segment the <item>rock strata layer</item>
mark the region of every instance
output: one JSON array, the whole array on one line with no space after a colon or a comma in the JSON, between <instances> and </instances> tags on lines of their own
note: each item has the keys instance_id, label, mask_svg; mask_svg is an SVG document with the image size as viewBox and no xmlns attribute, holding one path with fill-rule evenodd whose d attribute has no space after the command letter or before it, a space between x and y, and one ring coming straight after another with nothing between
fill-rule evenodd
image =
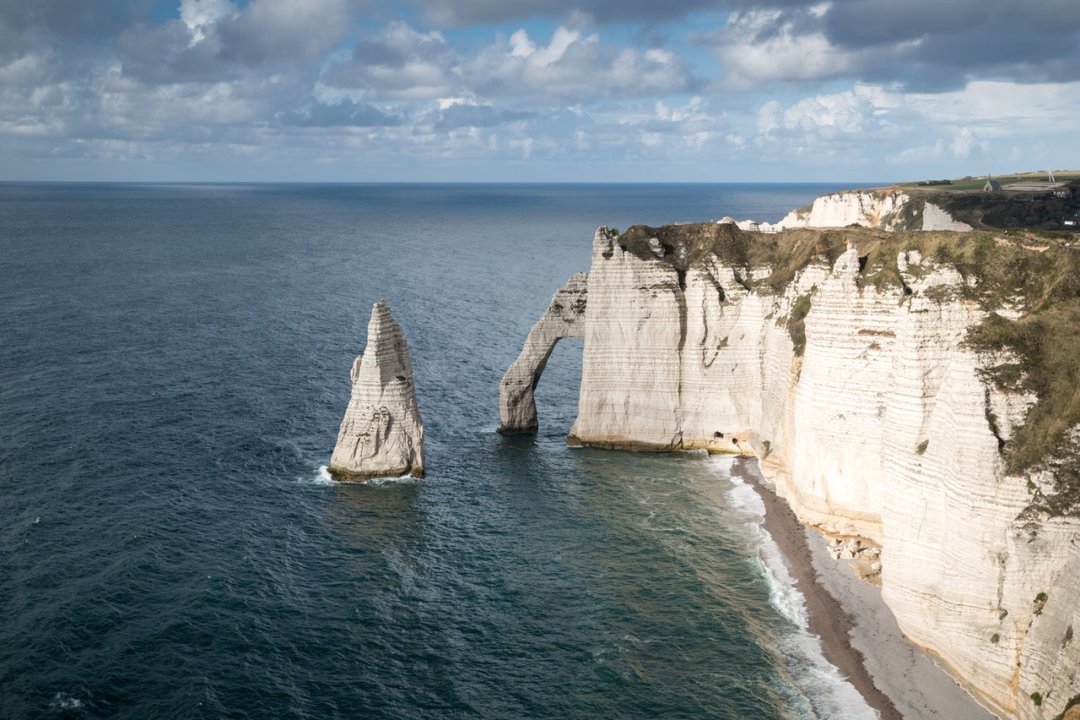
<instances>
[{"instance_id":1,"label":"rock strata layer","mask_svg":"<svg viewBox=\"0 0 1080 720\"><path fill-rule=\"evenodd\" d=\"M545 313L530 331L519 356L504 375L500 385L500 432L505 434L537 432L538 424L534 393L547 362L557 342L566 337L580 337L583 333L587 291L587 273L578 273L571 277L564 287L557 291Z\"/></svg>"},{"instance_id":2,"label":"rock strata layer","mask_svg":"<svg viewBox=\"0 0 1080 720\"><path fill-rule=\"evenodd\" d=\"M374 304L368 327L367 342L363 355L355 359L351 372L351 397L344 416L329 466L330 475L336 480L357 482L375 477L424 476L423 427L415 396L411 362L406 340L384 301Z\"/></svg>"},{"instance_id":3,"label":"rock strata layer","mask_svg":"<svg viewBox=\"0 0 1080 720\"><path fill-rule=\"evenodd\" d=\"M1010 475L1001 452L1035 400L1031 395L999 389L982 371L989 362L965 343L968 330L986 318L986 311L964 295L972 279L913 250L894 251L886 267L869 267L884 251L860 253L859 242L881 249L882 237L869 231L843 231L856 242L834 252L825 235L802 230L799 237L743 233L732 224L631 229L618 238L598 231L594 242L584 319L574 319L574 330L585 329L579 412L567 442L604 447L657 450L704 449L757 455L762 471L805 523L860 547L882 548L870 566L879 573L884 598L908 638L935 653L947 669L986 707L1004 718L1055 718L1080 689L1080 546L1080 516L1032 511L1032 499L1046 484L1037 476ZM755 249L787 241L784 252L755 261Z\"/></svg>"}]
</instances>

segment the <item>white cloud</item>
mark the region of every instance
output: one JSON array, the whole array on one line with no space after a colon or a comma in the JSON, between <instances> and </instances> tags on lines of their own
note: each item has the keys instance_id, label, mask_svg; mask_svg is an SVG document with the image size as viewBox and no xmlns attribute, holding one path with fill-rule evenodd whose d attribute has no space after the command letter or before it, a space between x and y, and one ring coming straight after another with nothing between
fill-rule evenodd
<instances>
[{"instance_id":1,"label":"white cloud","mask_svg":"<svg viewBox=\"0 0 1080 720\"><path fill-rule=\"evenodd\" d=\"M781 103L777 100L770 100L761 106L758 111L756 117L756 126L758 134L764 137L768 137L781 128L782 110Z\"/></svg>"},{"instance_id":2,"label":"white cloud","mask_svg":"<svg viewBox=\"0 0 1080 720\"><path fill-rule=\"evenodd\" d=\"M836 77L852 69L857 60L854 54L833 45L821 31L803 32L793 19L786 17L780 10L750 10L732 13L729 17L726 27L712 36L725 71L724 84L734 88L746 88L770 81L781 80L803 80ZM810 9L819 17L827 11L829 5L823 4Z\"/></svg>"},{"instance_id":3,"label":"white cloud","mask_svg":"<svg viewBox=\"0 0 1080 720\"><path fill-rule=\"evenodd\" d=\"M5 65L0 65L0 86L30 86L38 84L44 80L50 65L49 55L47 52L35 51L26 53L16 57Z\"/></svg>"},{"instance_id":4,"label":"white cloud","mask_svg":"<svg viewBox=\"0 0 1080 720\"><path fill-rule=\"evenodd\" d=\"M535 143L535 139L532 137L526 137L524 138L512 140L509 144L511 148L520 153L522 159L527 160L531 159Z\"/></svg>"},{"instance_id":5,"label":"white cloud","mask_svg":"<svg viewBox=\"0 0 1080 720\"><path fill-rule=\"evenodd\" d=\"M393 22L376 36L357 42L350 60L329 66L323 81L334 87L364 89L370 97L406 100L419 100L468 95L460 80L460 60L441 33L436 31L420 32L403 22Z\"/></svg>"},{"instance_id":6,"label":"white cloud","mask_svg":"<svg viewBox=\"0 0 1080 720\"><path fill-rule=\"evenodd\" d=\"M941 93L907 93L903 102L928 120L937 123L946 123L981 127L984 133L1035 127L1044 127L1056 124L1074 125L1080 114L1080 82L1026 84L998 81L972 81L960 90Z\"/></svg>"},{"instance_id":7,"label":"white cloud","mask_svg":"<svg viewBox=\"0 0 1080 720\"><path fill-rule=\"evenodd\" d=\"M229 0L181 0L179 11L181 20L188 30L191 36L190 44L193 45L205 39L207 32L221 20L237 15L236 9Z\"/></svg>"},{"instance_id":8,"label":"white cloud","mask_svg":"<svg viewBox=\"0 0 1080 720\"><path fill-rule=\"evenodd\" d=\"M219 32L224 43L223 52L226 56L233 56L245 62L269 62L302 58L320 58L342 40L349 27L349 16L347 0L253 0L239 15L227 22L219 22Z\"/></svg>"},{"instance_id":9,"label":"white cloud","mask_svg":"<svg viewBox=\"0 0 1080 720\"><path fill-rule=\"evenodd\" d=\"M949 145L949 150L953 157L960 159L967 159L971 154L974 149L987 150L989 147L988 143L979 139L978 135L971 128L964 128L958 132Z\"/></svg>"},{"instance_id":10,"label":"white cloud","mask_svg":"<svg viewBox=\"0 0 1080 720\"><path fill-rule=\"evenodd\" d=\"M323 82L337 87L363 89L372 97L414 100L453 96L526 99L549 107L563 105L568 101L592 101L612 97L663 95L684 91L692 84L686 64L672 52L655 47L642 51L630 48L620 49L603 44L598 36L562 26L555 29L546 44L534 40L525 29L519 29L507 38L500 38L471 57L456 52L439 31L419 32L405 22L395 22L375 36L356 43L351 59L329 66Z\"/></svg>"},{"instance_id":11,"label":"white cloud","mask_svg":"<svg viewBox=\"0 0 1080 720\"><path fill-rule=\"evenodd\" d=\"M535 53L537 49L535 44L530 39L527 32L523 29L519 29L510 36L510 54L515 57L525 58Z\"/></svg>"},{"instance_id":12,"label":"white cloud","mask_svg":"<svg viewBox=\"0 0 1080 720\"><path fill-rule=\"evenodd\" d=\"M858 84L850 91L812 96L800 99L785 108L776 100L767 102L759 108L756 118L756 130L762 141L792 141L802 148L823 143L838 142L851 143L854 136L872 137L888 127L890 114L902 105L902 100L898 94L885 88Z\"/></svg>"},{"instance_id":13,"label":"white cloud","mask_svg":"<svg viewBox=\"0 0 1080 720\"><path fill-rule=\"evenodd\" d=\"M847 148L878 145L880 156L892 164L950 166L981 158L1007 160L1013 164L1025 154L1016 152L1017 146L1030 148L1026 161L1051 162L1048 158L1033 151L1042 138L1065 137L1080 114L1080 83L1031 85L1003 82L974 81L957 91L938 93L908 93L878 85L858 84L848 91L806 97L783 104L775 100L760 105L755 119L759 144L785 151L835 156ZM1078 147L1073 143L1056 143L1057 164L1075 164Z\"/></svg>"},{"instance_id":14,"label":"white cloud","mask_svg":"<svg viewBox=\"0 0 1080 720\"><path fill-rule=\"evenodd\" d=\"M523 28L514 32L507 41L497 42L461 65L462 80L477 94L502 97L514 96L562 102L567 99L590 100L611 97L662 95L684 91L692 84L688 69L679 57L666 50L653 48L643 52L632 48L617 49L603 45L597 34L585 34L576 29L557 27L546 45L535 42Z\"/></svg>"},{"instance_id":15,"label":"white cloud","mask_svg":"<svg viewBox=\"0 0 1080 720\"><path fill-rule=\"evenodd\" d=\"M888 156L887 160L892 163L904 165L911 164L923 164L940 160L945 154L945 142L939 138L935 143L928 145L920 145L904 149Z\"/></svg>"},{"instance_id":16,"label":"white cloud","mask_svg":"<svg viewBox=\"0 0 1080 720\"><path fill-rule=\"evenodd\" d=\"M959 161L966 161L974 155L985 155L992 150L992 145L972 129L955 127L947 129L950 137L940 137L932 144L924 144L906 148L889 156L887 161L897 164L916 164L948 159Z\"/></svg>"},{"instance_id":17,"label":"white cloud","mask_svg":"<svg viewBox=\"0 0 1080 720\"><path fill-rule=\"evenodd\" d=\"M862 132L865 118L865 105L854 93L846 92L836 94L819 96L803 99L787 109L783 115L783 125L786 129L800 131L806 133L817 133L832 136Z\"/></svg>"}]
</instances>

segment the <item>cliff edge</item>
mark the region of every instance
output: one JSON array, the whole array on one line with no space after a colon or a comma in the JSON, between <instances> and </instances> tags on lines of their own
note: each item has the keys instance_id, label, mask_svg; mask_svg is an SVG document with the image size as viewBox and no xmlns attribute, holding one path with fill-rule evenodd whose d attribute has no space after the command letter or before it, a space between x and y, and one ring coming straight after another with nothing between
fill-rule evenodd
<instances>
[{"instance_id":1,"label":"cliff edge","mask_svg":"<svg viewBox=\"0 0 1080 720\"><path fill-rule=\"evenodd\" d=\"M337 442L329 464L329 472L335 480L357 482L375 477L408 475L424 477L423 427L415 397L412 370L407 344L399 326L383 300L373 306L367 333L367 343L363 355L355 359L351 372L351 397L341 424Z\"/></svg>"}]
</instances>

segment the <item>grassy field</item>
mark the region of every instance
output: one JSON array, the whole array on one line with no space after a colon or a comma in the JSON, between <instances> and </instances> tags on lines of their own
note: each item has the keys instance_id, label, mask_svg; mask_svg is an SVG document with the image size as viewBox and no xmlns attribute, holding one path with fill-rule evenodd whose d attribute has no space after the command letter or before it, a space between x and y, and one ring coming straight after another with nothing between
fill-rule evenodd
<instances>
[{"instance_id":1,"label":"grassy field","mask_svg":"<svg viewBox=\"0 0 1080 720\"><path fill-rule=\"evenodd\" d=\"M986 176L970 176L953 179L951 184L920 185L918 181L898 184L899 187L940 192L982 191L986 181ZM991 175L993 179L1006 186L1012 183L1023 183L1027 184L1042 181L1046 182L1048 177L1046 170L1005 175ZM1055 172L1055 179L1059 182L1069 182L1075 180L1080 180L1080 170L1064 170Z\"/></svg>"}]
</instances>

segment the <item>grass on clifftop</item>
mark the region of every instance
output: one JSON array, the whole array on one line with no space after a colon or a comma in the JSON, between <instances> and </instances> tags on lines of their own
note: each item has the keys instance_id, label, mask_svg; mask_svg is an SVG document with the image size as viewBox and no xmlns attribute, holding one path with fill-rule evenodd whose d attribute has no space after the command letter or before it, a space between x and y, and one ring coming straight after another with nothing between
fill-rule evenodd
<instances>
[{"instance_id":1,"label":"grass on clifftop","mask_svg":"<svg viewBox=\"0 0 1080 720\"><path fill-rule=\"evenodd\" d=\"M985 176L965 176L965 177L939 181L922 181L899 183L896 185L905 189L945 191L982 191L987 179ZM1047 171L1033 171L1022 173L1016 173L1005 175L991 175L992 179L999 182L1004 186L1015 183L1031 184L1048 181ZM1064 182L1080 179L1080 172L1074 171L1055 171L1055 181Z\"/></svg>"},{"instance_id":2,"label":"grass on clifftop","mask_svg":"<svg viewBox=\"0 0 1080 720\"><path fill-rule=\"evenodd\" d=\"M987 380L1003 390L1032 393L1039 399L1002 449L1009 473L1018 474L1043 467L1054 469L1059 485L1054 492L1033 501L1054 514L1080 513L1080 450L1069 431L1080 424L1080 246L1054 234L973 232L969 233L933 232L891 233L860 228L794 230L776 234L742 233L734 225L705 224L656 227L634 226L618 238L620 245L644 259L658 260L648 245L651 238L659 238L666 255L661 261L671 263L680 274L713 254L750 277L750 270L769 266L772 274L756 282L744 281L753 292L781 293L799 272L814 262L832 264L852 241L860 254L860 286L895 293L899 302L907 292L896 264L899 252L917 250L926 260L955 267L967 281L963 287L925 295L935 301L957 296L989 312L985 321L970 330L965 344L978 352L990 354L1010 351L1016 360L984 369ZM792 327L795 343L801 323L813 308L809 297L800 298ZM1017 321L993 313L997 310L1022 313Z\"/></svg>"}]
</instances>

